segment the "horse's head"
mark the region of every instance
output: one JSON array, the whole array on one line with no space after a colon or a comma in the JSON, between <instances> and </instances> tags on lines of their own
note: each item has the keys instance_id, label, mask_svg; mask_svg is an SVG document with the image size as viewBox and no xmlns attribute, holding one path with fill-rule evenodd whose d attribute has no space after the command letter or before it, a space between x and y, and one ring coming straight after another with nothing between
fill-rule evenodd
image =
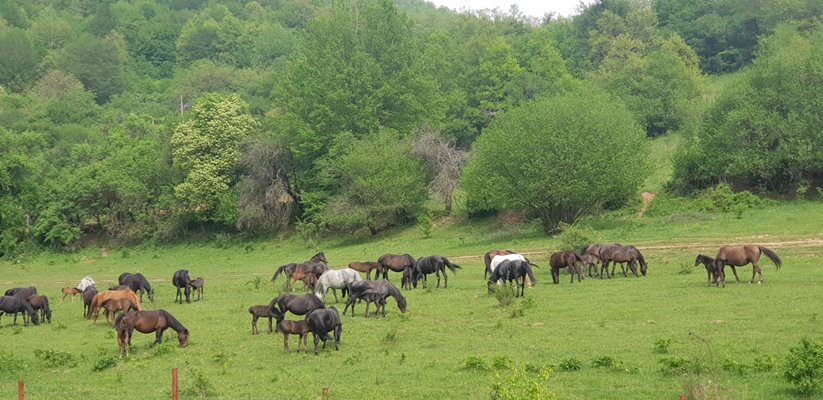
<instances>
[{"instance_id":1,"label":"horse's head","mask_svg":"<svg viewBox=\"0 0 823 400\"><path fill-rule=\"evenodd\" d=\"M188 337L189 333L188 329L184 329L183 331L178 333L178 338L180 346L181 347L187 347L188 345Z\"/></svg>"},{"instance_id":2,"label":"horse's head","mask_svg":"<svg viewBox=\"0 0 823 400\"><path fill-rule=\"evenodd\" d=\"M640 264L641 275L646 276L647 274L647 264L645 261L641 261Z\"/></svg>"},{"instance_id":3,"label":"horse's head","mask_svg":"<svg viewBox=\"0 0 823 400\"><path fill-rule=\"evenodd\" d=\"M694 264L695 267L698 266L701 262L704 256L702 254L698 254L696 257Z\"/></svg>"},{"instance_id":4,"label":"horse's head","mask_svg":"<svg viewBox=\"0 0 823 400\"><path fill-rule=\"evenodd\" d=\"M39 319L38 315L36 311L35 311L30 314L31 322L35 325L39 325L40 322Z\"/></svg>"},{"instance_id":5,"label":"horse's head","mask_svg":"<svg viewBox=\"0 0 823 400\"><path fill-rule=\"evenodd\" d=\"M405 313L406 311L407 305L407 301L405 297L401 296L400 296L397 301L398 308L399 308L402 313Z\"/></svg>"}]
</instances>

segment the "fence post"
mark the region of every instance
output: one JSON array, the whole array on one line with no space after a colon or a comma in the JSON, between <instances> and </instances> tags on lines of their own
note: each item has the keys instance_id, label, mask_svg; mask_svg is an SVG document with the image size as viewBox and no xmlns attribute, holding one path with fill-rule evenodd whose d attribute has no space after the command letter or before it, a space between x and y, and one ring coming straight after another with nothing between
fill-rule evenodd
<instances>
[{"instance_id":1,"label":"fence post","mask_svg":"<svg viewBox=\"0 0 823 400\"><path fill-rule=\"evenodd\" d=\"M18 380L18 400L24 400L24 383L21 379L19 382Z\"/></svg>"},{"instance_id":2,"label":"fence post","mask_svg":"<svg viewBox=\"0 0 823 400\"><path fill-rule=\"evenodd\" d=\"M178 400L178 369L173 367L172 372L172 392L173 400Z\"/></svg>"}]
</instances>

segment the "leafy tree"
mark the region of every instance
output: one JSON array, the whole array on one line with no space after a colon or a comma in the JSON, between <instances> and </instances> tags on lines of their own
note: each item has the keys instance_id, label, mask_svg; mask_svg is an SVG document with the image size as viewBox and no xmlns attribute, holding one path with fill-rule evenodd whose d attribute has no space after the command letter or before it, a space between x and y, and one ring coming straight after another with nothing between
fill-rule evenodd
<instances>
[{"instance_id":1,"label":"leafy tree","mask_svg":"<svg viewBox=\"0 0 823 400\"><path fill-rule=\"evenodd\" d=\"M207 219L214 219L217 210L228 205L220 202L231 198L225 196L236 181L236 169L240 160L240 143L258 129L259 123L245 112L247 105L236 95L206 94L196 101L192 109L191 118L179 124L175 129L172 139L174 163L184 171L186 176L183 182L176 186L175 193L190 212L198 213ZM232 224L236 221L222 220L217 222ZM236 203L229 206L234 209Z\"/></svg>"},{"instance_id":2,"label":"leafy tree","mask_svg":"<svg viewBox=\"0 0 823 400\"><path fill-rule=\"evenodd\" d=\"M383 130L356 140L351 134L339 135L329 155L322 160L320 166L322 175L327 185L338 192L330 196L313 218L322 222L333 229L345 230L354 230L366 228L373 234L398 223L411 222L426 200L425 176L421 163L410 157L410 143L406 140L398 139L396 134L388 130Z\"/></svg>"},{"instance_id":3,"label":"leafy tree","mask_svg":"<svg viewBox=\"0 0 823 400\"><path fill-rule=\"evenodd\" d=\"M62 69L78 78L88 90L95 94L98 103L105 103L114 95L121 92L125 87L123 70L125 60L121 49L116 42L108 39L102 39L91 36L83 36L70 43L64 48L60 62Z\"/></svg>"},{"instance_id":4,"label":"leafy tree","mask_svg":"<svg viewBox=\"0 0 823 400\"><path fill-rule=\"evenodd\" d=\"M42 48L35 43L25 31L15 28L0 30L0 52L3 56L0 59L0 85L4 85L10 89L17 91L21 91L38 76L38 65L42 58L44 53Z\"/></svg>"},{"instance_id":5,"label":"leafy tree","mask_svg":"<svg viewBox=\"0 0 823 400\"><path fill-rule=\"evenodd\" d=\"M70 24L64 19L59 16L54 10L49 8L41 12L33 23L30 30L36 39L48 49L60 49L68 42L72 35L72 29Z\"/></svg>"},{"instance_id":6,"label":"leafy tree","mask_svg":"<svg viewBox=\"0 0 823 400\"><path fill-rule=\"evenodd\" d=\"M526 104L513 109L497 119L479 138L463 177L464 188L473 196L482 198L494 207L513 210L528 209L539 217L544 230L547 234L555 231L559 222L574 222L590 211L608 202L623 201L635 193L644 177L647 151L645 136L626 108L604 93L587 85L583 85L566 93Z\"/></svg>"},{"instance_id":7,"label":"leafy tree","mask_svg":"<svg viewBox=\"0 0 823 400\"><path fill-rule=\"evenodd\" d=\"M196 60L205 59L222 62L239 67L247 67L251 65L254 42L257 32L252 26L244 24L233 15L226 6L216 5L199 13L184 26L177 41L177 59L184 66Z\"/></svg>"},{"instance_id":8,"label":"leafy tree","mask_svg":"<svg viewBox=\"0 0 823 400\"><path fill-rule=\"evenodd\" d=\"M19 133L12 133L0 127L0 257L13 254L22 242L26 240L31 233L36 207L40 202L39 189L44 165L41 152L45 142L42 136L31 132Z\"/></svg>"},{"instance_id":9,"label":"leafy tree","mask_svg":"<svg viewBox=\"0 0 823 400\"><path fill-rule=\"evenodd\" d=\"M735 187L759 188L788 194L798 185L803 185L823 179L823 152L820 148L823 139L819 128L823 122L819 111L823 96L823 30L819 27L809 34L802 34L789 25L777 28L775 36L762 39L754 65L728 87L709 111L703 129L684 144L675 161L675 174L682 188L697 188L709 186L721 181L731 182Z\"/></svg>"}]
</instances>

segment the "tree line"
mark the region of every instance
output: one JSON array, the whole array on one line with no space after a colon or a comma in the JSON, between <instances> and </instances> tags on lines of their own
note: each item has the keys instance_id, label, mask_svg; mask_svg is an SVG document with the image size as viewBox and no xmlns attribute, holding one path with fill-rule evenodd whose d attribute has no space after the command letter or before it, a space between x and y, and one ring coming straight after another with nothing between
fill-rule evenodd
<instances>
[{"instance_id":1,"label":"tree line","mask_svg":"<svg viewBox=\"0 0 823 400\"><path fill-rule=\"evenodd\" d=\"M183 237L191 229L273 230L293 226L298 230L379 231L416 220L433 197L451 214L454 192L463 192L470 215L524 208L540 219L547 233L596 209L621 206L636 192L647 169L646 138L680 131L687 139L676 160L675 189L686 192L723 182L785 193L821 181L820 122L816 107L821 99L820 0L769 2L653 0L598 0L569 18L529 18L515 9L457 13L417 0L349 0L332 2L300 0L219 1L191 0L45 1L0 0L0 131L0 256L28 251L37 246L65 247L92 231L128 240ZM707 92L707 75L742 69L737 80L716 97Z\"/></svg>"}]
</instances>

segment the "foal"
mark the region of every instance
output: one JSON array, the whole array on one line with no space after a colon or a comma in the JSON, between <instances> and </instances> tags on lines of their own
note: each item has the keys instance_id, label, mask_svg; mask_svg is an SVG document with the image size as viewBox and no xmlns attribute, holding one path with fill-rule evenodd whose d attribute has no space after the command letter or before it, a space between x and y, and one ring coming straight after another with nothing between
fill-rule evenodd
<instances>
[{"instance_id":1,"label":"foal","mask_svg":"<svg viewBox=\"0 0 823 400\"><path fill-rule=\"evenodd\" d=\"M51 318L52 314L47 297L40 295L33 295L27 299L27 300L35 311L40 310L41 314L40 321L51 323Z\"/></svg>"},{"instance_id":2,"label":"foal","mask_svg":"<svg viewBox=\"0 0 823 400\"><path fill-rule=\"evenodd\" d=\"M202 299L203 295L204 280L201 276L189 282L189 284L194 290L196 294L197 292L197 299L198 301Z\"/></svg>"},{"instance_id":3,"label":"foal","mask_svg":"<svg viewBox=\"0 0 823 400\"><path fill-rule=\"evenodd\" d=\"M290 334L294 334L299 335L298 342L298 353L300 350L301 341L303 345L303 351L307 353L307 335L310 331L310 328L308 324L305 320L301 321L288 320L284 320L284 315L278 312L273 312L274 316L277 320L277 329L282 332L284 336L284 348L285 352L289 352L290 350L288 346L288 338Z\"/></svg>"},{"instance_id":4,"label":"foal","mask_svg":"<svg viewBox=\"0 0 823 400\"><path fill-rule=\"evenodd\" d=\"M137 305L131 300L126 298L122 298L118 299L112 299L104 301L101 306L105 311L106 320L109 324L113 324L113 320L117 311L129 311L131 310L138 311Z\"/></svg>"},{"instance_id":5,"label":"foal","mask_svg":"<svg viewBox=\"0 0 823 400\"><path fill-rule=\"evenodd\" d=\"M78 294L83 294L81 293L83 292L76 288L70 287L63 287L62 292L63 296L60 303L63 304L66 296L72 296L71 299L72 304L75 300L74 296Z\"/></svg>"},{"instance_id":6,"label":"foal","mask_svg":"<svg viewBox=\"0 0 823 400\"><path fill-rule=\"evenodd\" d=\"M261 317L268 318L268 332L272 334L272 320L273 316L271 307L268 305L257 305L249 307L248 312L253 315L252 324L252 334L259 334L257 327L257 320Z\"/></svg>"}]
</instances>

